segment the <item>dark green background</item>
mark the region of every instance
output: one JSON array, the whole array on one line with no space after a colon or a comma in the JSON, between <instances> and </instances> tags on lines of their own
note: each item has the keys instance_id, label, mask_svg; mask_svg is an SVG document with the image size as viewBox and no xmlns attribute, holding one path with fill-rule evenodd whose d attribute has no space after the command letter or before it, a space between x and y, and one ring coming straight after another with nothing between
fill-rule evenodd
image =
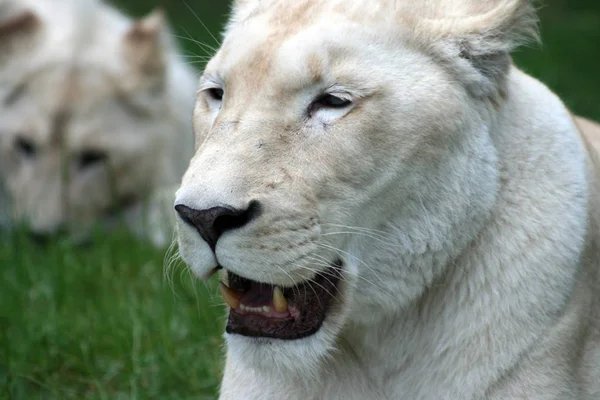
<instances>
[{"instance_id":1,"label":"dark green background","mask_svg":"<svg viewBox=\"0 0 600 400\"><path fill-rule=\"evenodd\" d=\"M600 0L548 0L539 3L541 22L542 44L519 50L515 55L515 62L528 73L538 78L548 85L577 113L600 120ZM218 0L119 0L114 3L132 15L142 15L155 7L162 7L167 11L174 29L178 35L192 38L212 46L216 43L198 20L198 17L218 39L229 8L229 1ZM182 45L188 54L206 55L202 49L189 40L182 40ZM199 69L203 64L197 63Z\"/></svg>"}]
</instances>

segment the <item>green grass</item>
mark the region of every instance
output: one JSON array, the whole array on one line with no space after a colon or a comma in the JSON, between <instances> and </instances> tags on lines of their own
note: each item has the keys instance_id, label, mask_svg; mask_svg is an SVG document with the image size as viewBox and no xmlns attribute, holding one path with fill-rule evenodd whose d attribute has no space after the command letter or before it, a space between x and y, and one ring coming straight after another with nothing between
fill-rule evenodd
<instances>
[{"instance_id":1,"label":"green grass","mask_svg":"<svg viewBox=\"0 0 600 400\"><path fill-rule=\"evenodd\" d=\"M124 234L114 234L109 237L98 237L92 247L73 247L63 241L41 247L33 244L22 234L0 236L0 395L0 399L189 399L214 398L221 369L221 335L223 324L221 303L213 286L206 287L189 276L183 267L174 270L172 285L163 278L164 254ZM521 50L514 56L518 65L551 86L575 112L600 120L600 76L597 72L600 61L600 5L594 0L550 0L541 11L543 45ZM178 35L193 38L213 46L215 42L182 0L120 0L121 7L136 15L142 15L158 4L166 8ZM226 2L189 0L189 5L216 37L227 8ZM203 55L204 51L191 41L183 40L182 45L186 52Z\"/></svg>"},{"instance_id":2,"label":"green grass","mask_svg":"<svg viewBox=\"0 0 600 400\"><path fill-rule=\"evenodd\" d=\"M184 269L174 269L172 285L163 278L163 254L124 234L96 238L92 247L78 248L60 242L44 247L33 244L23 235L1 236L0 259L2 285L0 295L0 398L15 399L160 399L213 398L219 378L221 353L222 309L212 287L207 288L193 280Z\"/></svg>"}]
</instances>

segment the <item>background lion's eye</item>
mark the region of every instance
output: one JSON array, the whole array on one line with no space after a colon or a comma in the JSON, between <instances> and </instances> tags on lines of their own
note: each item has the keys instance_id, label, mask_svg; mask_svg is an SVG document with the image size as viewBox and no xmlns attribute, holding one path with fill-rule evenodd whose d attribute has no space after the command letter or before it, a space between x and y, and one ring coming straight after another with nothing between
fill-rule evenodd
<instances>
[{"instance_id":1,"label":"background lion's eye","mask_svg":"<svg viewBox=\"0 0 600 400\"><path fill-rule=\"evenodd\" d=\"M210 97L214 100L218 101L222 101L224 94L224 93L223 89L217 88L212 88L207 90Z\"/></svg>"},{"instance_id":2,"label":"background lion's eye","mask_svg":"<svg viewBox=\"0 0 600 400\"><path fill-rule=\"evenodd\" d=\"M108 157L106 153L101 151L93 150L85 151L81 153L78 160L78 164L81 169L89 168L90 167L101 163L105 161Z\"/></svg>"},{"instance_id":3,"label":"background lion's eye","mask_svg":"<svg viewBox=\"0 0 600 400\"><path fill-rule=\"evenodd\" d=\"M28 158L32 158L36 156L37 151L36 147L31 140L22 137L18 137L15 143L15 147L18 152L22 155Z\"/></svg>"},{"instance_id":4,"label":"background lion's eye","mask_svg":"<svg viewBox=\"0 0 600 400\"><path fill-rule=\"evenodd\" d=\"M329 94L326 94L316 99L313 104L313 108L343 108L349 106L351 103L351 101Z\"/></svg>"}]
</instances>

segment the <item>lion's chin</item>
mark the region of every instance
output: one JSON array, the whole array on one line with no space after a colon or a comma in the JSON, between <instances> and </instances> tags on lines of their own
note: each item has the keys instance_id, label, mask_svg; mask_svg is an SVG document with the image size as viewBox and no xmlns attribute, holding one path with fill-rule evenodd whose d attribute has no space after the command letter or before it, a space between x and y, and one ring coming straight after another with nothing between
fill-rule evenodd
<instances>
[{"instance_id":1,"label":"lion's chin","mask_svg":"<svg viewBox=\"0 0 600 400\"><path fill-rule=\"evenodd\" d=\"M342 328L342 318L338 313L332 312L327 316L319 329L311 335L293 340L278 339L263 337L254 337L231 333L226 333L225 338L227 345L227 362L236 365L262 372L267 375L272 375L273 373L289 375L297 378L313 376L320 369L324 362L336 348L335 342Z\"/></svg>"}]
</instances>

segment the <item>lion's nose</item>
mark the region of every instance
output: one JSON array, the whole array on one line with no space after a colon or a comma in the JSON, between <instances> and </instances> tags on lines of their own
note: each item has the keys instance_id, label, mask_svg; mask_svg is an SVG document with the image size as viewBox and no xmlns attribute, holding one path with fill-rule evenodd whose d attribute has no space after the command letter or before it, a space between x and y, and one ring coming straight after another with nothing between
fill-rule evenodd
<instances>
[{"instance_id":1,"label":"lion's nose","mask_svg":"<svg viewBox=\"0 0 600 400\"><path fill-rule=\"evenodd\" d=\"M175 206L175 209L183 221L196 229L202 238L206 241L214 252L217 241L224 232L239 228L247 224L259 214L259 203L253 200L246 209L238 209L230 207L217 207L201 210L197 210L181 204Z\"/></svg>"}]
</instances>

